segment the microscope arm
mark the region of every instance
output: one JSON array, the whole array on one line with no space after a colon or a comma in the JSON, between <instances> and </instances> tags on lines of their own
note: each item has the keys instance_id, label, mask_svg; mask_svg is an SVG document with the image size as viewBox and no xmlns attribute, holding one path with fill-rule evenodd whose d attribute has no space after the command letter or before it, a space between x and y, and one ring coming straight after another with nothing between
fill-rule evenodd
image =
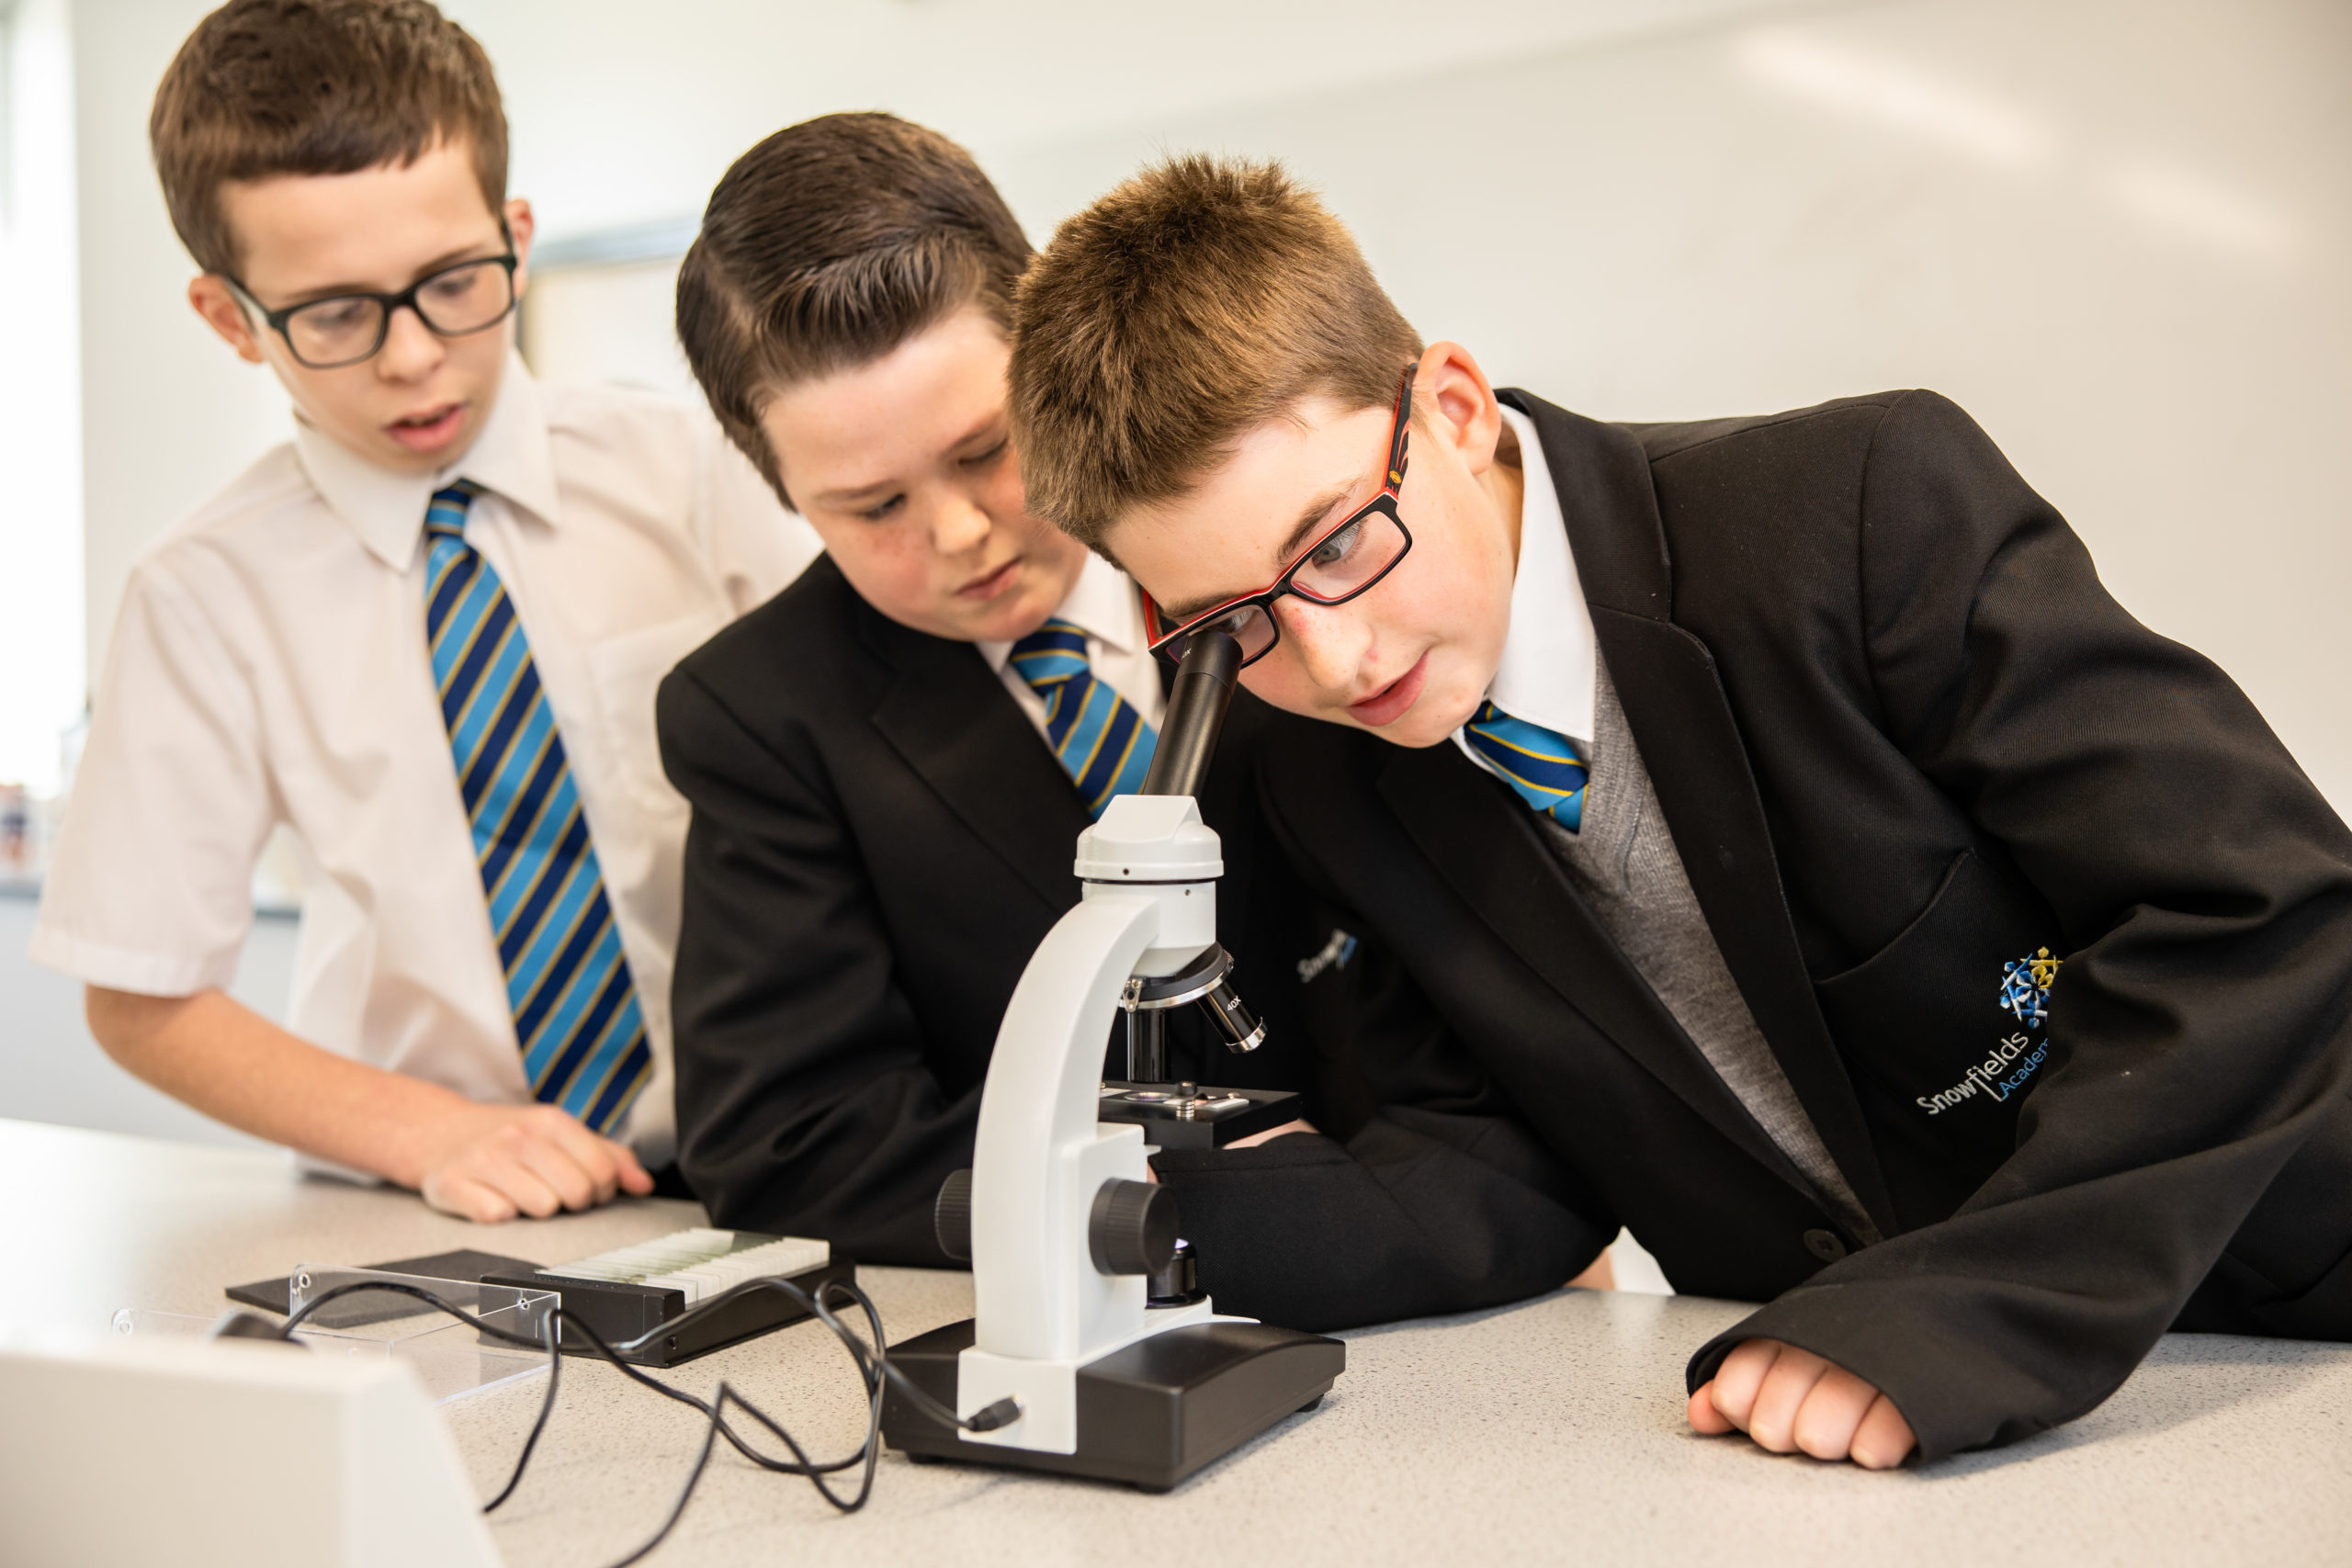
<instances>
[{"instance_id":1,"label":"microscope arm","mask_svg":"<svg viewBox=\"0 0 2352 1568\"><path fill-rule=\"evenodd\" d=\"M1215 886L1223 870L1219 838L1202 819L1196 797L1231 697L1241 655L1228 635L1198 637L1181 668L1143 793L1116 796L1076 846L1081 901L1057 922L1027 964L1006 1011L987 1073L968 1184L951 1181L939 1210L944 1239L951 1218L967 1230L976 1318L895 1348L894 1357L929 1364L936 1379L952 1355L954 1406L967 1417L1002 1405L1017 1413L987 1430L930 1430L900 1411L894 1444L1164 1485L1321 1395L1344 1364L1344 1349L1333 1341L1221 1316L1197 1292L1153 1307L1146 1278L1176 1257L1178 1220L1168 1190L1147 1184L1145 1129L1112 1111L1120 1102L1160 1101L1148 1109L1199 1125L1249 1101L1107 1089L1099 1077L1102 1042L1114 1012L1157 982L1171 1006L1204 978L1220 987L1227 959L1217 946ZM1243 1010L1229 1034L1236 1049L1250 1049L1261 1033ZM1091 1428L1080 1423L1080 1379L1095 1391Z\"/></svg>"},{"instance_id":2,"label":"microscope arm","mask_svg":"<svg viewBox=\"0 0 2352 1568\"><path fill-rule=\"evenodd\" d=\"M1033 958L1011 1000L987 1080L976 1136L971 1241L979 1347L999 1355L1037 1359L1077 1356L1093 1321L1111 1314L1123 1296L1131 1313L1143 1307L1143 1280L1102 1277L1068 1237L1084 1231L1087 1209L1102 1179L1147 1178L1141 1130L1114 1141L1096 1135L1100 1048L1120 987L1158 931L1158 908L1149 897L1123 896L1086 899L1057 924Z\"/></svg>"}]
</instances>

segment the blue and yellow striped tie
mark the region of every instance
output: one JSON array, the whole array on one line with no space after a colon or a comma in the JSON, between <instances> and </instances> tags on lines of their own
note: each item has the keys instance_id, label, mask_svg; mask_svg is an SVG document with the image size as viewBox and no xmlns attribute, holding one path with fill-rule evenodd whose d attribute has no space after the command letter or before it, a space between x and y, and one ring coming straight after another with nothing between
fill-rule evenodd
<instances>
[{"instance_id":1,"label":"blue and yellow striped tie","mask_svg":"<svg viewBox=\"0 0 2352 1568\"><path fill-rule=\"evenodd\" d=\"M560 1106L601 1134L618 1122L650 1075L650 1053L638 999L552 711L540 684L522 626L494 569L463 536L467 511L479 487L464 481L434 493L427 510L426 626L434 671L526 1069L537 1100Z\"/></svg>"},{"instance_id":2,"label":"blue and yellow striped tie","mask_svg":"<svg viewBox=\"0 0 2352 1568\"><path fill-rule=\"evenodd\" d=\"M1572 832L1579 829L1589 771L1575 744L1555 731L1508 715L1490 701L1485 701L1464 729L1471 748L1521 795L1530 807Z\"/></svg>"},{"instance_id":3,"label":"blue and yellow striped tie","mask_svg":"<svg viewBox=\"0 0 2352 1568\"><path fill-rule=\"evenodd\" d=\"M1046 704L1046 739L1074 784L1091 816L1098 818L1114 795L1136 792L1146 776L1156 743L1156 730L1108 683L1094 676L1089 663L1086 634L1070 622L1050 618L1035 631L1013 643L1009 658L1013 667Z\"/></svg>"}]
</instances>

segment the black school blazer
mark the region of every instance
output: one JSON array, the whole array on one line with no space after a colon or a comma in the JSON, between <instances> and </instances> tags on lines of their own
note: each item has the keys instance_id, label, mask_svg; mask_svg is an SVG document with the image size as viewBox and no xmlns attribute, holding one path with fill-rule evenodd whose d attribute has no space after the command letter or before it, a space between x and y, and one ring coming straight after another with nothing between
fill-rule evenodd
<instances>
[{"instance_id":1,"label":"black school blazer","mask_svg":"<svg viewBox=\"0 0 2352 1568\"><path fill-rule=\"evenodd\" d=\"M1700 424L1609 426L1507 391L1537 422L1602 650L1695 893L1737 985L1824 1141L1887 1240L1865 1248L1816 1201L1595 922L1510 793L1447 744L1409 751L1334 726L1285 722L1262 756L1269 818L1365 942L1362 1145L1441 1111L1456 1145L1508 1144L1524 1201L1420 1192L1409 1223L1457 1229L1456 1252L1492 1263L1438 1284L1353 1275L1359 1312L1506 1299L1531 1287L1519 1253L1584 1249L1625 1223L1682 1292L1770 1303L1693 1358L1693 1388L1739 1339L1770 1336L1815 1350L1885 1390L1915 1427L1923 1458L2014 1438L2081 1415L2111 1393L2167 1325L2352 1337L2352 838L2234 685L2209 661L2137 625L2104 591L2080 542L1951 402L1917 390L1850 400L1784 415ZM1283 1271L1299 1204L1250 1190L1278 1174L1330 1203L1313 1229L1361 1232L1378 1254L1399 1222L1395 1205L1349 1205L1338 1146L1306 1138L1222 1160L1174 1173L1190 1227L1229 1254L1222 1288L1249 1305L1327 1313Z\"/></svg>"},{"instance_id":2,"label":"black school blazer","mask_svg":"<svg viewBox=\"0 0 2352 1568\"><path fill-rule=\"evenodd\" d=\"M981 1086L1001 1018L1030 954L1076 899L1075 840L1090 820L1069 778L976 648L908 629L870 608L828 558L691 655L660 686L656 717L664 769L693 808L684 853L682 926L673 996L680 1168L719 1224L826 1238L860 1260L946 1266L932 1230L933 1203L946 1174L969 1164ZM1305 1087L1291 998L1306 936L1293 929L1295 885L1278 853L1262 849L1250 758L1253 737L1271 711L1240 694L1202 807L1224 840L1219 933L1237 957L1237 986L1269 1025L1268 1043L1248 1058L1212 1049L1187 1014L1170 1021L1171 1064L1207 1081L1251 1087Z\"/></svg>"}]
</instances>

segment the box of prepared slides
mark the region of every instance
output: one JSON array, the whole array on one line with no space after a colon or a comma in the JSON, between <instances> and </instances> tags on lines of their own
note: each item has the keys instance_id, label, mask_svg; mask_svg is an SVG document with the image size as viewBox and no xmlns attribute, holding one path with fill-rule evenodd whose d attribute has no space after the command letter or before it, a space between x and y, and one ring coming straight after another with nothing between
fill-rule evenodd
<instances>
[{"instance_id":1,"label":"box of prepared slides","mask_svg":"<svg viewBox=\"0 0 2352 1568\"><path fill-rule=\"evenodd\" d=\"M695 1306L753 1277L784 1276L813 1297L831 1280L855 1279L853 1261L832 1255L826 1241L697 1227L568 1263L481 1275L481 1282L557 1292L566 1311L587 1322L626 1361L643 1366L670 1367L801 1319L808 1314L780 1291L752 1292L673 1334L658 1332ZM559 1345L565 1353L594 1354L594 1347L566 1325Z\"/></svg>"}]
</instances>

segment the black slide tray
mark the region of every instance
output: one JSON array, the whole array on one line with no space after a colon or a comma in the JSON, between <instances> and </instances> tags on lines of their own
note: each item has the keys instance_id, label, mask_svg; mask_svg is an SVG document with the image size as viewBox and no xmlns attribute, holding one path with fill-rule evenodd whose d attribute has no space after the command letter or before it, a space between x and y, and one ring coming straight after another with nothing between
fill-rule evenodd
<instances>
[{"instance_id":1,"label":"black slide tray","mask_svg":"<svg viewBox=\"0 0 2352 1568\"><path fill-rule=\"evenodd\" d=\"M355 1267L368 1270L475 1283L488 1273L535 1272L538 1266L527 1260L469 1249ZM424 1309L409 1300L380 1295L364 1295L332 1303L313 1319L321 1327L351 1327L412 1315ZM270 1279L226 1287L225 1295L232 1302L285 1315L291 1312L288 1276L282 1274Z\"/></svg>"},{"instance_id":2,"label":"black slide tray","mask_svg":"<svg viewBox=\"0 0 2352 1568\"><path fill-rule=\"evenodd\" d=\"M634 1349L619 1350L624 1342L643 1337L685 1312L683 1292L638 1284L575 1279L542 1273L529 1265L481 1276L481 1283L555 1292L566 1311L584 1320L631 1364L668 1369L810 1315L781 1292L752 1292L677 1335L657 1335ZM836 1280L854 1282L854 1261L838 1255L825 1264L784 1277L815 1297L821 1286ZM583 1337L566 1334L560 1340L560 1349L570 1354L598 1354Z\"/></svg>"}]
</instances>

